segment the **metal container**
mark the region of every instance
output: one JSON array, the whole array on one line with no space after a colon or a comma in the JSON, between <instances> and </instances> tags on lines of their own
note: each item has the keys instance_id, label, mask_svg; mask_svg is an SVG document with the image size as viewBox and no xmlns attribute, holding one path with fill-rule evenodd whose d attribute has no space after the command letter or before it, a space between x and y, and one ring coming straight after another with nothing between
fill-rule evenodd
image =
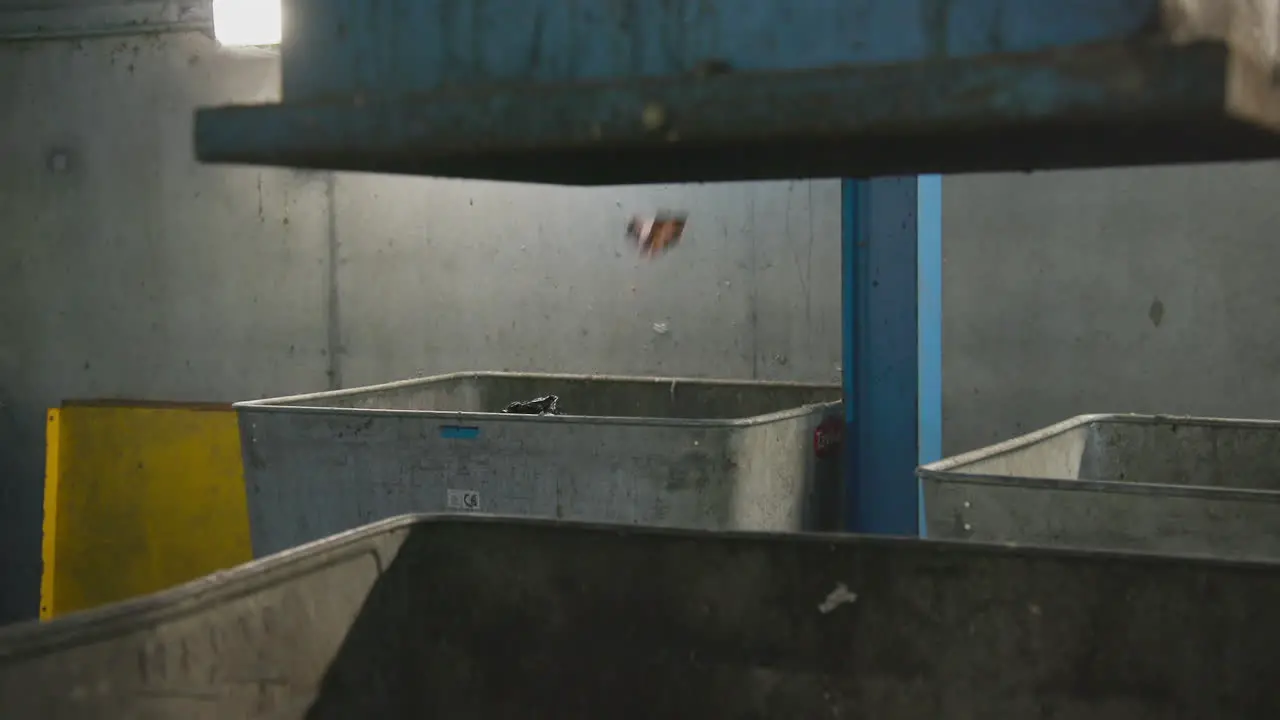
<instances>
[{"instance_id":1,"label":"metal container","mask_svg":"<svg viewBox=\"0 0 1280 720\"><path fill-rule=\"evenodd\" d=\"M1280 422L1140 415L1085 415L1012 440L920 468L927 535L932 538L1130 550L1237 558L1280 558Z\"/></svg>"},{"instance_id":2,"label":"metal container","mask_svg":"<svg viewBox=\"0 0 1280 720\"><path fill-rule=\"evenodd\" d=\"M710 533L456 516L395 519L253 563L165 593L52 621L0 630L0 714L7 719L298 720L423 718L806 718L1137 720L1280 717L1274 678L1280 673L1280 565L828 535Z\"/></svg>"},{"instance_id":3,"label":"metal container","mask_svg":"<svg viewBox=\"0 0 1280 720\"><path fill-rule=\"evenodd\" d=\"M685 379L463 372L356 389L238 403L254 552L258 557L405 512L461 511L690 528L789 531L838 527L838 458L819 458L814 434L828 427L838 431L840 388L826 385ZM508 402L557 395L563 416L503 415Z\"/></svg>"}]
</instances>

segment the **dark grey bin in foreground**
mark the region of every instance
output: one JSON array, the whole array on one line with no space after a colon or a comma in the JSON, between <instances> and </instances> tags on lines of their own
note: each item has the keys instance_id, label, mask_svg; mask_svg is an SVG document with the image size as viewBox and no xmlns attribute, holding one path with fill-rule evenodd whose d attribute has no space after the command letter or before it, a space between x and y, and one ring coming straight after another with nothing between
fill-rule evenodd
<instances>
[{"instance_id":1,"label":"dark grey bin in foreground","mask_svg":"<svg viewBox=\"0 0 1280 720\"><path fill-rule=\"evenodd\" d=\"M1138 415L1087 415L990 447L920 467L928 537L937 538L1127 550L1237 558L1280 558L1280 422Z\"/></svg>"},{"instance_id":2,"label":"dark grey bin in foreground","mask_svg":"<svg viewBox=\"0 0 1280 720\"><path fill-rule=\"evenodd\" d=\"M412 512L470 511L588 521L694 528L788 531L838 528L838 457L817 458L814 433L826 417L838 423L840 390L837 386L765 382L503 373L458 373L357 389L238 403L254 554L265 555L391 516ZM527 416L500 414L508 402L558 395L563 416Z\"/></svg>"},{"instance_id":3,"label":"dark grey bin in foreground","mask_svg":"<svg viewBox=\"0 0 1280 720\"><path fill-rule=\"evenodd\" d=\"M248 565L162 594L39 624L0 631L0 714L7 720L223 720L456 718L506 720L513 718L739 720L743 718L942 720L957 718L1088 720L1280 718L1280 612L1280 567L1275 565L843 536L715 533L457 517L396 519Z\"/></svg>"}]
</instances>

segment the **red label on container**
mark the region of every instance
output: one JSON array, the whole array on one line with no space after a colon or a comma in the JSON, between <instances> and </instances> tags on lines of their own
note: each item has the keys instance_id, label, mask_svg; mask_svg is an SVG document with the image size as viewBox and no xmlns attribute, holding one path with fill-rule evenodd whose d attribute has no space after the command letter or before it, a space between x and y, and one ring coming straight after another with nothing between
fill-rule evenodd
<instances>
[{"instance_id":1,"label":"red label on container","mask_svg":"<svg viewBox=\"0 0 1280 720\"><path fill-rule=\"evenodd\" d=\"M823 420L814 431L814 450L816 455L821 458L827 457L838 452L842 440L844 424L841 420L832 416Z\"/></svg>"}]
</instances>

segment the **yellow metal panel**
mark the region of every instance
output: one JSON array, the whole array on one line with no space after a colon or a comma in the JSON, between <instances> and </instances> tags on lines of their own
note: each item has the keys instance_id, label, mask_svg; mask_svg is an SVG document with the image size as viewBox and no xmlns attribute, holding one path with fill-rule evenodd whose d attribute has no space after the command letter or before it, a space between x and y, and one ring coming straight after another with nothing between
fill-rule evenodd
<instances>
[{"instance_id":1,"label":"yellow metal panel","mask_svg":"<svg viewBox=\"0 0 1280 720\"><path fill-rule=\"evenodd\" d=\"M160 590L252 559L237 419L227 406L110 404L65 404L56 416L57 433L51 432L49 473L56 478L46 485L57 495L52 516L46 509L46 536L54 535L53 550L45 549L48 618Z\"/></svg>"},{"instance_id":2,"label":"yellow metal panel","mask_svg":"<svg viewBox=\"0 0 1280 720\"><path fill-rule=\"evenodd\" d=\"M60 471L59 455L60 441L60 412L57 408L48 410L47 417L46 442L46 468L43 507L41 600L39 616L43 621L53 617L54 600L54 581L56 574L57 503Z\"/></svg>"}]
</instances>

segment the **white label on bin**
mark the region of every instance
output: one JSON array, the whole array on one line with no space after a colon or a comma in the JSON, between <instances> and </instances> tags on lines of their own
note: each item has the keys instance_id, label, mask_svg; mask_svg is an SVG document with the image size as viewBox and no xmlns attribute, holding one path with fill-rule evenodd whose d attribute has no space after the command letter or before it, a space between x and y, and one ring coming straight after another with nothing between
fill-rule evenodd
<instances>
[{"instance_id":1,"label":"white label on bin","mask_svg":"<svg viewBox=\"0 0 1280 720\"><path fill-rule=\"evenodd\" d=\"M452 510L475 511L480 510L480 500L478 492L473 490L453 489L448 489L446 502L447 508Z\"/></svg>"}]
</instances>

